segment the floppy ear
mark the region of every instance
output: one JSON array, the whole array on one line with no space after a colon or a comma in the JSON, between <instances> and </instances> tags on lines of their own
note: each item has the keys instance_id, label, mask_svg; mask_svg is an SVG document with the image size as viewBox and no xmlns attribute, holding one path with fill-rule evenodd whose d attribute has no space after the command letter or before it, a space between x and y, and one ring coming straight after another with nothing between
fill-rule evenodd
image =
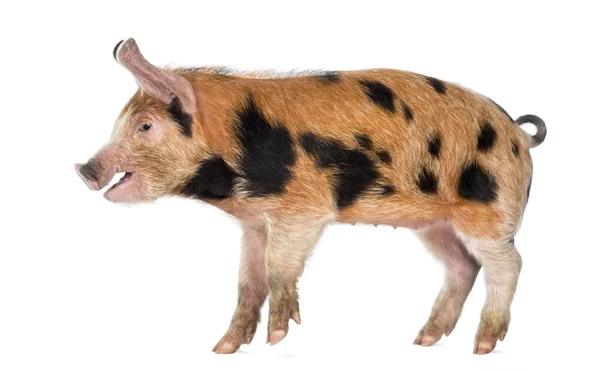
<instances>
[{"instance_id":1,"label":"floppy ear","mask_svg":"<svg viewBox=\"0 0 600 371\"><path fill-rule=\"evenodd\" d=\"M173 103L174 99L179 99L183 111L193 117L196 111L196 97L191 83L184 78L170 71L159 68L149 63L142 55L134 39L130 38L117 44L113 52L115 59L132 73L136 79L141 89L154 98L168 105Z\"/></svg>"}]
</instances>

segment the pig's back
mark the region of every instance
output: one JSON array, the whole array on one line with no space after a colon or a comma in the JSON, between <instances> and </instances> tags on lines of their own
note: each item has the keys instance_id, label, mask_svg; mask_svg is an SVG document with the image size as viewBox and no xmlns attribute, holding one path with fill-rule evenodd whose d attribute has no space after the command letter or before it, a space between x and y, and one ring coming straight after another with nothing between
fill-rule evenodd
<instances>
[{"instance_id":1,"label":"pig's back","mask_svg":"<svg viewBox=\"0 0 600 371\"><path fill-rule=\"evenodd\" d=\"M525 192L531 176L530 139L499 106L486 97L454 84L414 73L385 69L376 69L318 76L307 76L285 79L260 79L236 78L229 82L228 94L241 100L238 105L252 105L271 125L289 131L298 160L288 188L300 197L311 194L301 192L302 187L315 188L314 184L328 184L341 220L389 223L384 219L393 214L397 219L421 214L423 219L449 218L454 207L468 212L485 209L503 213L509 212L518 213L525 199Z\"/></svg>"}]
</instances>

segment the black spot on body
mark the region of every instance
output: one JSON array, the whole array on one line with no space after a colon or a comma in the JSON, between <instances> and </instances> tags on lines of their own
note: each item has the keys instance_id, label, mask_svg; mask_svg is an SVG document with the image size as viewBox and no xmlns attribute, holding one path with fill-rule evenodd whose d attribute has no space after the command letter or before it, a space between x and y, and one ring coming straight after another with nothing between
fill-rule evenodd
<instances>
[{"instance_id":1,"label":"black spot on body","mask_svg":"<svg viewBox=\"0 0 600 371\"><path fill-rule=\"evenodd\" d=\"M369 135L363 134L359 134L361 135L356 135L355 137L358 143L361 147L365 149L370 150L373 148L373 143Z\"/></svg>"},{"instance_id":2,"label":"black spot on body","mask_svg":"<svg viewBox=\"0 0 600 371\"><path fill-rule=\"evenodd\" d=\"M403 110L405 118L408 121L412 121L414 117L412 110L404 103L402 103Z\"/></svg>"},{"instance_id":3,"label":"black spot on body","mask_svg":"<svg viewBox=\"0 0 600 371\"><path fill-rule=\"evenodd\" d=\"M519 148L516 142L514 141L511 142L511 147L512 151L515 156L515 157L519 158L520 156Z\"/></svg>"},{"instance_id":4,"label":"black spot on body","mask_svg":"<svg viewBox=\"0 0 600 371\"><path fill-rule=\"evenodd\" d=\"M423 168L419 174L417 181L417 185L422 192L429 194L436 194L438 190L438 182L437 178L433 172L425 168Z\"/></svg>"},{"instance_id":5,"label":"black spot on body","mask_svg":"<svg viewBox=\"0 0 600 371\"><path fill-rule=\"evenodd\" d=\"M391 195L395 193L396 189L394 186L390 185L385 185L383 186L382 186L379 192L379 194L383 196L387 196Z\"/></svg>"},{"instance_id":6,"label":"black spot on body","mask_svg":"<svg viewBox=\"0 0 600 371\"><path fill-rule=\"evenodd\" d=\"M117 59L117 52L119 47L124 41L125 40L120 40L122 41L119 41L116 45L113 50L113 56L116 61Z\"/></svg>"},{"instance_id":7,"label":"black spot on body","mask_svg":"<svg viewBox=\"0 0 600 371\"><path fill-rule=\"evenodd\" d=\"M445 94L447 89L445 83L438 79L433 77L426 77L427 82L431 85L438 94Z\"/></svg>"},{"instance_id":8,"label":"black spot on body","mask_svg":"<svg viewBox=\"0 0 600 371\"><path fill-rule=\"evenodd\" d=\"M478 151L483 152L488 152L491 150L495 143L497 135L495 130L489 122L487 122L481 127L477 142L477 147Z\"/></svg>"},{"instance_id":9,"label":"black spot on body","mask_svg":"<svg viewBox=\"0 0 600 371\"><path fill-rule=\"evenodd\" d=\"M458 183L458 192L461 197L467 200L479 202L487 204L496 200L497 196L498 187L496 182L492 175L481 169L477 162L473 161L462 170Z\"/></svg>"},{"instance_id":10,"label":"black spot on body","mask_svg":"<svg viewBox=\"0 0 600 371\"><path fill-rule=\"evenodd\" d=\"M247 181L246 190L250 195L259 197L283 193L286 185L292 176L291 169L295 162L296 158L290 133L286 128L271 125L250 96L245 107L238 112L237 124L238 138L242 146L243 154L241 161L241 168L243 175Z\"/></svg>"},{"instance_id":11,"label":"black spot on body","mask_svg":"<svg viewBox=\"0 0 600 371\"><path fill-rule=\"evenodd\" d=\"M386 150L379 150L381 151L377 151L376 155L377 155L380 161L386 164L390 164L392 160L390 153Z\"/></svg>"},{"instance_id":12,"label":"black spot on body","mask_svg":"<svg viewBox=\"0 0 600 371\"><path fill-rule=\"evenodd\" d=\"M171 102L168 107L168 112L170 116L179 126L180 131L187 137L192 137L192 123L193 119L189 114L184 111L180 100L176 96Z\"/></svg>"},{"instance_id":13,"label":"black spot on body","mask_svg":"<svg viewBox=\"0 0 600 371\"><path fill-rule=\"evenodd\" d=\"M342 143L337 140L322 138L314 134L310 133L301 135L300 139L300 143L306 152L316 160L318 166L325 169L332 168L336 169L335 176L334 191L338 209L348 207L366 191L379 176L379 174L375 167L375 163L364 153L359 150L351 149L346 148Z\"/></svg>"},{"instance_id":14,"label":"black spot on body","mask_svg":"<svg viewBox=\"0 0 600 371\"><path fill-rule=\"evenodd\" d=\"M340 81L341 79L341 75L339 72L335 71L322 71L324 72L320 72L315 75L314 76L318 79L324 82L336 83Z\"/></svg>"},{"instance_id":15,"label":"black spot on body","mask_svg":"<svg viewBox=\"0 0 600 371\"><path fill-rule=\"evenodd\" d=\"M184 195L196 197L200 199L222 199L230 197L232 194L234 185L237 175L225 161L220 157L213 157L213 158L203 161L198 167L194 175L189 181L182 191Z\"/></svg>"},{"instance_id":16,"label":"black spot on body","mask_svg":"<svg viewBox=\"0 0 600 371\"><path fill-rule=\"evenodd\" d=\"M360 82L366 95L369 97L372 102L386 110L392 113L396 112L395 111L395 96L392 90L387 86L380 82L376 81L366 80L360 81Z\"/></svg>"},{"instance_id":17,"label":"black spot on body","mask_svg":"<svg viewBox=\"0 0 600 371\"><path fill-rule=\"evenodd\" d=\"M436 133L436 134L428 139L428 151L430 155L437 159L440 155L441 147L441 137L439 133Z\"/></svg>"}]
</instances>

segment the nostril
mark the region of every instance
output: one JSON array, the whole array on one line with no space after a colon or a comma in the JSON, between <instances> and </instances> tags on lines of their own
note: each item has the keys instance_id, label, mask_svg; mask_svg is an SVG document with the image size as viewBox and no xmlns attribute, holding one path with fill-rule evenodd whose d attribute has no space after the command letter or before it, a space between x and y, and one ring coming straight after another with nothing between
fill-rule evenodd
<instances>
[{"instance_id":1,"label":"nostril","mask_svg":"<svg viewBox=\"0 0 600 371\"><path fill-rule=\"evenodd\" d=\"M96 174L89 166L85 165L80 168L80 173L86 178L92 180L97 181L97 176Z\"/></svg>"},{"instance_id":2,"label":"nostril","mask_svg":"<svg viewBox=\"0 0 600 371\"><path fill-rule=\"evenodd\" d=\"M87 163L83 165L82 165L78 168L78 172L87 179L92 180L97 182L98 180L98 176L99 164L98 160L94 159L92 159Z\"/></svg>"},{"instance_id":3,"label":"nostril","mask_svg":"<svg viewBox=\"0 0 600 371\"><path fill-rule=\"evenodd\" d=\"M96 162L90 160L87 164L76 164L75 169L77 173L90 189L95 190L100 190L99 184L98 177L99 172L98 171L99 167L96 159Z\"/></svg>"}]
</instances>

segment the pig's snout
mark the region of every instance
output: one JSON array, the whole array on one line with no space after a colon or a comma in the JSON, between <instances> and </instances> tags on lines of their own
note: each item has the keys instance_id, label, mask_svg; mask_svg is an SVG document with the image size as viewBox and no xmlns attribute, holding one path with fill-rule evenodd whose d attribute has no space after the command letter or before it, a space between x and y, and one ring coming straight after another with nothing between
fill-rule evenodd
<instances>
[{"instance_id":1,"label":"pig's snout","mask_svg":"<svg viewBox=\"0 0 600 371\"><path fill-rule=\"evenodd\" d=\"M75 169L80 178L84 181L89 188L96 191L100 190L99 183L99 177L100 165L99 161L95 159L91 159L85 164L75 164Z\"/></svg>"}]
</instances>

